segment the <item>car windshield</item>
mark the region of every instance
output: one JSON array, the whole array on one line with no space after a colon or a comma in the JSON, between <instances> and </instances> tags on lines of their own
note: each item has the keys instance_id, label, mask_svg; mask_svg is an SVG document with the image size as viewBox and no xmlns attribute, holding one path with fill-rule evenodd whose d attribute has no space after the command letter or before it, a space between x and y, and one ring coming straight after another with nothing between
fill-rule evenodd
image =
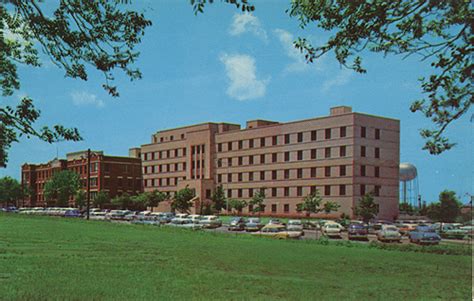
<instances>
[{"instance_id":1,"label":"car windshield","mask_svg":"<svg viewBox=\"0 0 474 301\"><path fill-rule=\"evenodd\" d=\"M340 227L336 224L327 224L326 227L329 228L338 228Z\"/></svg>"},{"instance_id":2,"label":"car windshield","mask_svg":"<svg viewBox=\"0 0 474 301\"><path fill-rule=\"evenodd\" d=\"M385 230L388 231L397 231L399 230L395 227L391 226L392 227L386 227Z\"/></svg>"},{"instance_id":3,"label":"car windshield","mask_svg":"<svg viewBox=\"0 0 474 301\"><path fill-rule=\"evenodd\" d=\"M260 222L260 220L258 219L249 219L248 223L256 224Z\"/></svg>"},{"instance_id":4,"label":"car windshield","mask_svg":"<svg viewBox=\"0 0 474 301\"><path fill-rule=\"evenodd\" d=\"M291 225L301 225L302 224L301 221L297 220L290 220L289 223Z\"/></svg>"}]
</instances>

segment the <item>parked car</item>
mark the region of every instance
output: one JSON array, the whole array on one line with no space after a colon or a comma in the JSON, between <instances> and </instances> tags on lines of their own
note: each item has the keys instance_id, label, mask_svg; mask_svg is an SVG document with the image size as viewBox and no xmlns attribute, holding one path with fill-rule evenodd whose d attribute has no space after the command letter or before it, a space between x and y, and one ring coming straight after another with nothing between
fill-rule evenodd
<instances>
[{"instance_id":1,"label":"parked car","mask_svg":"<svg viewBox=\"0 0 474 301\"><path fill-rule=\"evenodd\" d=\"M305 220L307 221L302 221L303 229L308 230L313 230L320 229L320 226L318 221L312 220Z\"/></svg>"},{"instance_id":2,"label":"parked car","mask_svg":"<svg viewBox=\"0 0 474 301\"><path fill-rule=\"evenodd\" d=\"M203 216L200 221L200 224L202 224L204 228L218 228L222 226L222 222L217 216L211 215L207 215L209 216Z\"/></svg>"},{"instance_id":3,"label":"parked car","mask_svg":"<svg viewBox=\"0 0 474 301\"><path fill-rule=\"evenodd\" d=\"M287 230L292 231L303 231L303 222L302 224L301 220L289 220L287 226Z\"/></svg>"},{"instance_id":4,"label":"parked car","mask_svg":"<svg viewBox=\"0 0 474 301\"><path fill-rule=\"evenodd\" d=\"M165 225L168 226L182 228L194 230L198 230L203 229L203 225L198 223L194 223L191 219L187 218L183 218L179 219L174 219L168 224Z\"/></svg>"},{"instance_id":5,"label":"parked car","mask_svg":"<svg viewBox=\"0 0 474 301\"><path fill-rule=\"evenodd\" d=\"M275 218L271 218L270 220L269 218L269 221L267 225L283 225L285 224L281 222L280 219Z\"/></svg>"},{"instance_id":6,"label":"parked car","mask_svg":"<svg viewBox=\"0 0 474 301\"><path fill-rule=\"evenodd\" d=\"M82 216L79 210L75 209L68 209L67 211L66 209L63 216L65 217L69 217L80 218Z\"/></svg>"},{"instance_id":7,"label":"parked car","mask_svg":"<svg viewBox=\"0 0 474 301\"><path fill-rule=\"evenodd\" d=\"M160 222L163 224L169 223L174 218L174 214L170 212L163 212L159 214Z\"/></svg>"},{"instance_id":8,"label":"parked car","mask_svg":"<svg viewBox=\"0 0 474 301\"><path fill-rule=\"evenodd\" d=\"M411 231L415 230L416 226L415 224L396 224L397 227L401 235L405 235L408 236Z\"/></svg>"},{"instance_id":9,"label":"parked car","mask_svg":"<svg viewBox=\"0 0 474 301\"><path fill-rule=\"evenodd\" d=\"M101 212L91 212L89 216L90 219L93 220L106 220L106 214L108 213L104 212L100 211Z\"/></svg>"},{"instance_id":10,"label":"parked car","mask_svg":"<svg viewBox=\"0 0 474 301\"><path fill-rule=\"evenodd\" d=\"M322 234L328 237L333 237L342 238L341 233L343 228L340 224L333 222L326 222L322 228Z\"/></svg>"},{"instance_id":11,"label":"parked car","mask_svg":"<svg viewBox=\"0 0 474 301\"><path fill-rule=\"evenodd\" d=\"M17 207L13 206L8 206L3 208L0 210L3 212L15 213L18 213L18 211Z\"/></svg>"},{"instance_id":12,"label":"parked car","mask_svg":"<svg viewBox=\"0 0 474 301\"><path fill-rule=\"evenodd\" d=\"M259 231L251 234L257 236L270 237L280 239L297 239L301 237L302 235L302 231L288 231L284 225L273 224L269 224L265 226Z\"/></svg>"},{"instance_id":13,"label":"parked car","mask_svg":"<svg viewBox=\"0 0 474 301\"><path fill-rule=\"evenodd\" d=\"M260 218L249 218L244 227L245 231L250 232L260 231L260 229L262 229L264 225L261 222Z\"/></svg>"},{"instance_id":14,"label":"parked car","mask_svg":"<svg viewBox=\"0 0 474 301\"><path fill-rule=\"evenodd\" d=\"M124 220L126 215L131 211L125 210L111 210L110 212L106 214L106 219L109 220Z\"/></svg>"},{"instance_id":15,"label":"parked car","mask_svg":"<svg viewBox=\"0 0 474 301\"><path fill-rule=\"evenodd\" d=\"M398 232L398 228L392 225L382 225L381 229L377 233L377 238L379 241L386 242L401 242L401 235L399 231Z\"/></svg>"},{"instance_id":16,"label":"parked car","mask_svg":"<svg viewBox=\"0 0 474 301\"><path fill-rule=\"evenodd\" d=\"M349 240L358 239L368 240L368 227L366 224L360 223L350 223L348 227L348 238Z\"/></svg>"},{"instance_id":17,"label":"parked car","mask_svg":"<svg viewBox=\"0 0 474 301\"><path fill-rule=\"evenodd\" d=\"M132 211L130 212L123 217L123 220L130 221L134 220L137 217L138 213L139 212Z\"/></svg>"},{"instance_id":18,"label":"parked car","mask_svg":"<svg viewBox=\"0 0 474 301\"><path fill-rule=\"evenodd\" d=\"M176 223L174 224L178 223L178 225L181 221L186 220L186 219L188 215L189 214L182 213L178 213L180 214L176 214L174 218L172 218L171 223Z\"/></svg>"},{"instance_id":19,"label":"parked car","mask_svg":"<svg viewBox=\"0 0 474 301\"><path fill-rule=\"evenodd\" d=\"M242 231L245 229L245 225L246 221L241 217L233 217L228 227L228 230L231 231Z\"/></svg>"},{"instance_id":20,"label":"parked car","mask_svg":"<svg viewBox=\"0 0 474 301\"><path fill-rule=\"evenodd\" d=\"M409 233L409 236L410 242L414 243L423 244L439 244L441 238L432 227L426 226L417 226L414 230Z\"/></svg>"},{"instance_id":21,"label":"parked car","mask_svg":"<svg viewBox=\"0 0 474 301\"><path fill-rule=\"evenodd\" d=\"M135 218L135 219L130 222L133 224L153 225L160 225L161 223L159 217L156 215L147 214L143 214L139 213Z\"/></svg>"}]
</instances>

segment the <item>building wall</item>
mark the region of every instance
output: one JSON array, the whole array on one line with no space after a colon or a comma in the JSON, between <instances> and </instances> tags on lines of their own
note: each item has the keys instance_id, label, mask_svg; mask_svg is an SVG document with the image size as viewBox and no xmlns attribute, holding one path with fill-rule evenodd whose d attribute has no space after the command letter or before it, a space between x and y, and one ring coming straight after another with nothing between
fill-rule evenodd
<instances>
[{"instance_id":1,"label":"building wall","mask_svg":"<svg viewBox=\"0 0 474 301\"><path fill-rule=\"evenodd\" d=\"M338 217L343 213L353 216L353 210L361 196L366 192L374 191L376 200L380 207L380 218L393 219L398 213L399 121L392 119L351 112L349 107L331 108L331 116L285 123L261 120L248 121L246 130L237 125L209 123L158 132L151 137L153 143L141 146L143 163L145 191L157 189L172 194L187 186L194 189L202 202L208 198L217 185L222 185L228 197L249 200L256 191L264 188L266 193L266 214L291 215L296 214L296 204L301 203L303 197L316 190L320 192L324 201L335 201L342 207L331 217ZM168 164L177 164L179 170L168 170ZM165 154L169 153L173 154L178 149L178 157L168 158Z\"/></svg>"}]
</instances>

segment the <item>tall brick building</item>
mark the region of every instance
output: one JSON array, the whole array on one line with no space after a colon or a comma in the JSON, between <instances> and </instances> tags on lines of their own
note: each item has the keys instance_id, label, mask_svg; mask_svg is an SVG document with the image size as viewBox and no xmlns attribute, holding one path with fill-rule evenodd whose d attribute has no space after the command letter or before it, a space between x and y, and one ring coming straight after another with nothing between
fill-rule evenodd
<instances>
[{"instance_id":1,"label":"tall brick building","mask_svg":"<svg viewBox=\"0 0 474 301\"><path fill-rule=\"evenodd\" d=\"M334 201L341 205L340 210L332 215L338 217L343 213L353 216L353 209L362 194L373 191L379 207L379 218L392 219L398 215L399 185L399 143L400 129L398 120L352 112L351 107L332 107L329 116L284 123L262 120L248 121L245 129L241 129L240 125L225 123L207 123L160 131L152 136L152 143L130 150L137 155L141 153L145 191L158 190L173 194L186 186L195 189L197 197L196 207L203 201L209 199L217 185L222 185L228 197L249 200L257 190L264 188L267 196L265 214L296 215L296 204L300 203L303 197L318 189L324 200ZM161 204L159 210L169 210L169 204Z\"/></svg>"},{"instance_id":2,"label":"tall brick building","mask_svg":"<svg viewBox=\"0 0 474 301\"><path fill-rule=\"evenodd\" d=\"M90 184L91 200L100 191L107 191L111 197L125 193L134 194L142 192L141 162L140 158L128 157L107 156L100 151L93 151L91 158L91 168L90 172L91 178ZM50 179L55 172L63 170L71 170L79 174L81 181L82 189L87 190L87 151L68 153L66 159L55 159L47 163L39 164L24 164L22 167L22 185L29 187L31 194L25 201L24 206L45 206L46 202L44 196L43 191L45 183Z\"/></svg>"}]
</instances>

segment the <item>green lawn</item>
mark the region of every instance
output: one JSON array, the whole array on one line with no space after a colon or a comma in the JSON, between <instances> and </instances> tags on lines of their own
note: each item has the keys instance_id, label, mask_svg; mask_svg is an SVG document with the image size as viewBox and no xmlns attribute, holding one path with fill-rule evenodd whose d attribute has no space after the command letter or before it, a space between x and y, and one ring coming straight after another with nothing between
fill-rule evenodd
<instances>
[{"instance_id":1,"label":"green lawn","mask_svg":"<svg viewBox=\"0 0 474 301\"><path fill-rule=\"evenodd\" d=\"M37 217L0 214L0 299L71 300L214 300L407 300L471 300L471 257L380 250L366 247L325 246L309 241L281 241L237 235L190 231L150 226L129 225L58 218Z\"/></svg>"}]
</instances>

